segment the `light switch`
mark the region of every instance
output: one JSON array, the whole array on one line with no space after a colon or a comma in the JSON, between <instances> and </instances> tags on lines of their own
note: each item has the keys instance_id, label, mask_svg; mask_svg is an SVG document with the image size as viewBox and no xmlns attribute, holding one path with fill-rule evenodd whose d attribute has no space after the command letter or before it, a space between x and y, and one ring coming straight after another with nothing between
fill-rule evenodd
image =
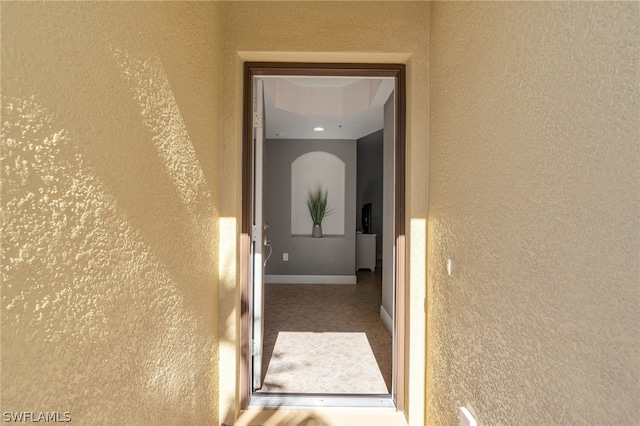
<instances>
[{"instance_id":1,"label":"light switch","mask_svg":"<svg viewBox=\"0 0 640 426\"><path fill-rule=\"evenodd\" d=\"M447 269L447 273L450 277L452 274L452 259L447 259L446 265Z\"/></svg>"},{"instance_id":2,"label":"light switch","mask_svg":"<svg viewBox=\"0 0 640 426\"><path fill-rule=\"evenodd\" d=\"M283 261L288 261L289 259L289 254L287 253L283 253Z\"/></svg>"}]
</instances>

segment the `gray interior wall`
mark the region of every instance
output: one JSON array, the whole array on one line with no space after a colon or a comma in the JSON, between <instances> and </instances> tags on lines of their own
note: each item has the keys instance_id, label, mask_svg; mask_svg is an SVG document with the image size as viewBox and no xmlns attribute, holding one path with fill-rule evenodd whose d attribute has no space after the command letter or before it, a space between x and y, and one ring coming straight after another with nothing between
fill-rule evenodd
<instances>
[{"instance_id":1,"label":"gray interior wall","mask_svg":"<svg viewBox=\"0 0 640 426\"><path fill-rule=\"evenodd\" d=\"M267 139L265 143L264 188L264 220L270 224L266 234L274 250L265 269L266 275L355 275L356 192L356 180L357 160L355 140L305 140ZM310 236L291 236L291 164L298 156L313 151L324 151L335 155L345 162L346 169L345 174L345 236L327 236L320 238L314 238ZM288 253L289 261L283 261L283 253Z\"/></svg>"},{"instance_id":2,"label":"gray interior wall","mask_svg":"<svg viewBox=\"0 0 640 426\"><path fill-rule=\"evenodd\" d=\"M383 201L383 131L382 129L357 140L357 162L356 221L357 229L362 229L362 223L361 210L363 205L367 203L372 203L372 233L377 234L376 243L376 254L377 264L381 265L382 253Z\"/></svg>"}]
</instances>

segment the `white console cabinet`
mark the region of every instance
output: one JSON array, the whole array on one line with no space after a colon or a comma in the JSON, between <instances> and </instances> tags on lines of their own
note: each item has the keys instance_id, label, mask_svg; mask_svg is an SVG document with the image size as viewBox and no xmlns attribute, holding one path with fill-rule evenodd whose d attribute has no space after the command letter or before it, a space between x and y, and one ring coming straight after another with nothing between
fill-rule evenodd
<instances>
[{"instance_id":1,"label":"white console cabinet","mask_svg":"<svg viewBox=\"0 0 640 426\"><path fill-rule=\"evenodd\" d=\"M357 233L356 244L356 270L361 269L370 269L371 271L375 271L376 259L376 234L371 234Z\"/></svg>"}]
</instances>

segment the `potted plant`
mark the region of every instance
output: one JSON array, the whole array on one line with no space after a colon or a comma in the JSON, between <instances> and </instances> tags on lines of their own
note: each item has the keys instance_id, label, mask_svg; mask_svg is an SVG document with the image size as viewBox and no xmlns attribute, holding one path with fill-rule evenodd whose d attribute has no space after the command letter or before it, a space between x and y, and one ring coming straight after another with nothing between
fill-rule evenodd
<instances>
[{"instance_id":1,"label":"potted plant","mask_svg":"<svg viewBox=\"0 0 640 426\"><path fill-rule=\"evenodd\" d=\"M328 195L328 190L322 191L322 189L319 185L316 190L308 190L307 206L313 222L313 227L312 236L316 238L322 237L322 230L321 226L322 220L333 212L333 209L328 209L328 205L327 201Z\"/></svg>"}]
</instances>

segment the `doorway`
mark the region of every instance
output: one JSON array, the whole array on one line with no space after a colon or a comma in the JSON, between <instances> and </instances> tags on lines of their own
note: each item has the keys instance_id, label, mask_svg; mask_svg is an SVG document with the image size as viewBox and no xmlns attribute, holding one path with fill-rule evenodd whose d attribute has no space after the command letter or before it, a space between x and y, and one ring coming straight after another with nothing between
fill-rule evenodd
<instances>
[{"instance_id":1,"label":"doorway","mask_svg":"<svg viewBox=\"0 0 640 426\"><path fill-rule=\"evenodd\" d=\"M243 408L251 405L274 406L318 405L331 406L381 406L402 409L404 402L404 319L404 288L403 271L404 257L404 97L404 65L357 64L301 64L279 63L246 63L244 85L243 205L242 244L242 319L241 340L243 351L243 361L241 367L241 392ZM392 218L389 228L390 235L385 246L388 250L389 266L382 270L390 275L392 302L388 325L392 332L391 347L391 377L387 380L386 393L376 391L372 395L362 392L345 394L326 392L261 392L266 370L264 327L264 306L265 292L264 279L265 261L271 256L268 232L268 218L263 216L264 209L262 195L263 164L262 160L265 138L263 85L265 79L277 77L282 78L304 77L309 78L338 77L356 79L391 79L395 98L393 109L394 124L390 151L384 155L392 159L392 173L390 197L384 203L390 209L387 217ZM355 239L355 231L342 229L335 234L336 240ZM361 271L357 278L375 280L376 273ZM331 273L328 278L350 279L345 275ZM291 234L303 239L311 236L296 234L292 220ZM283 339L294 341L302 336L283 335ZM353 212L347 215L346 223L350 224L349 217L356 216ZM323 241L330 245L332 233ZM290 255L278 252L278 257ZM363 336L352 335L353 340ZM292 210L291 218L297 213ZM314 290L309 286L304 290Z\"/></svg>"}]
</instances>

